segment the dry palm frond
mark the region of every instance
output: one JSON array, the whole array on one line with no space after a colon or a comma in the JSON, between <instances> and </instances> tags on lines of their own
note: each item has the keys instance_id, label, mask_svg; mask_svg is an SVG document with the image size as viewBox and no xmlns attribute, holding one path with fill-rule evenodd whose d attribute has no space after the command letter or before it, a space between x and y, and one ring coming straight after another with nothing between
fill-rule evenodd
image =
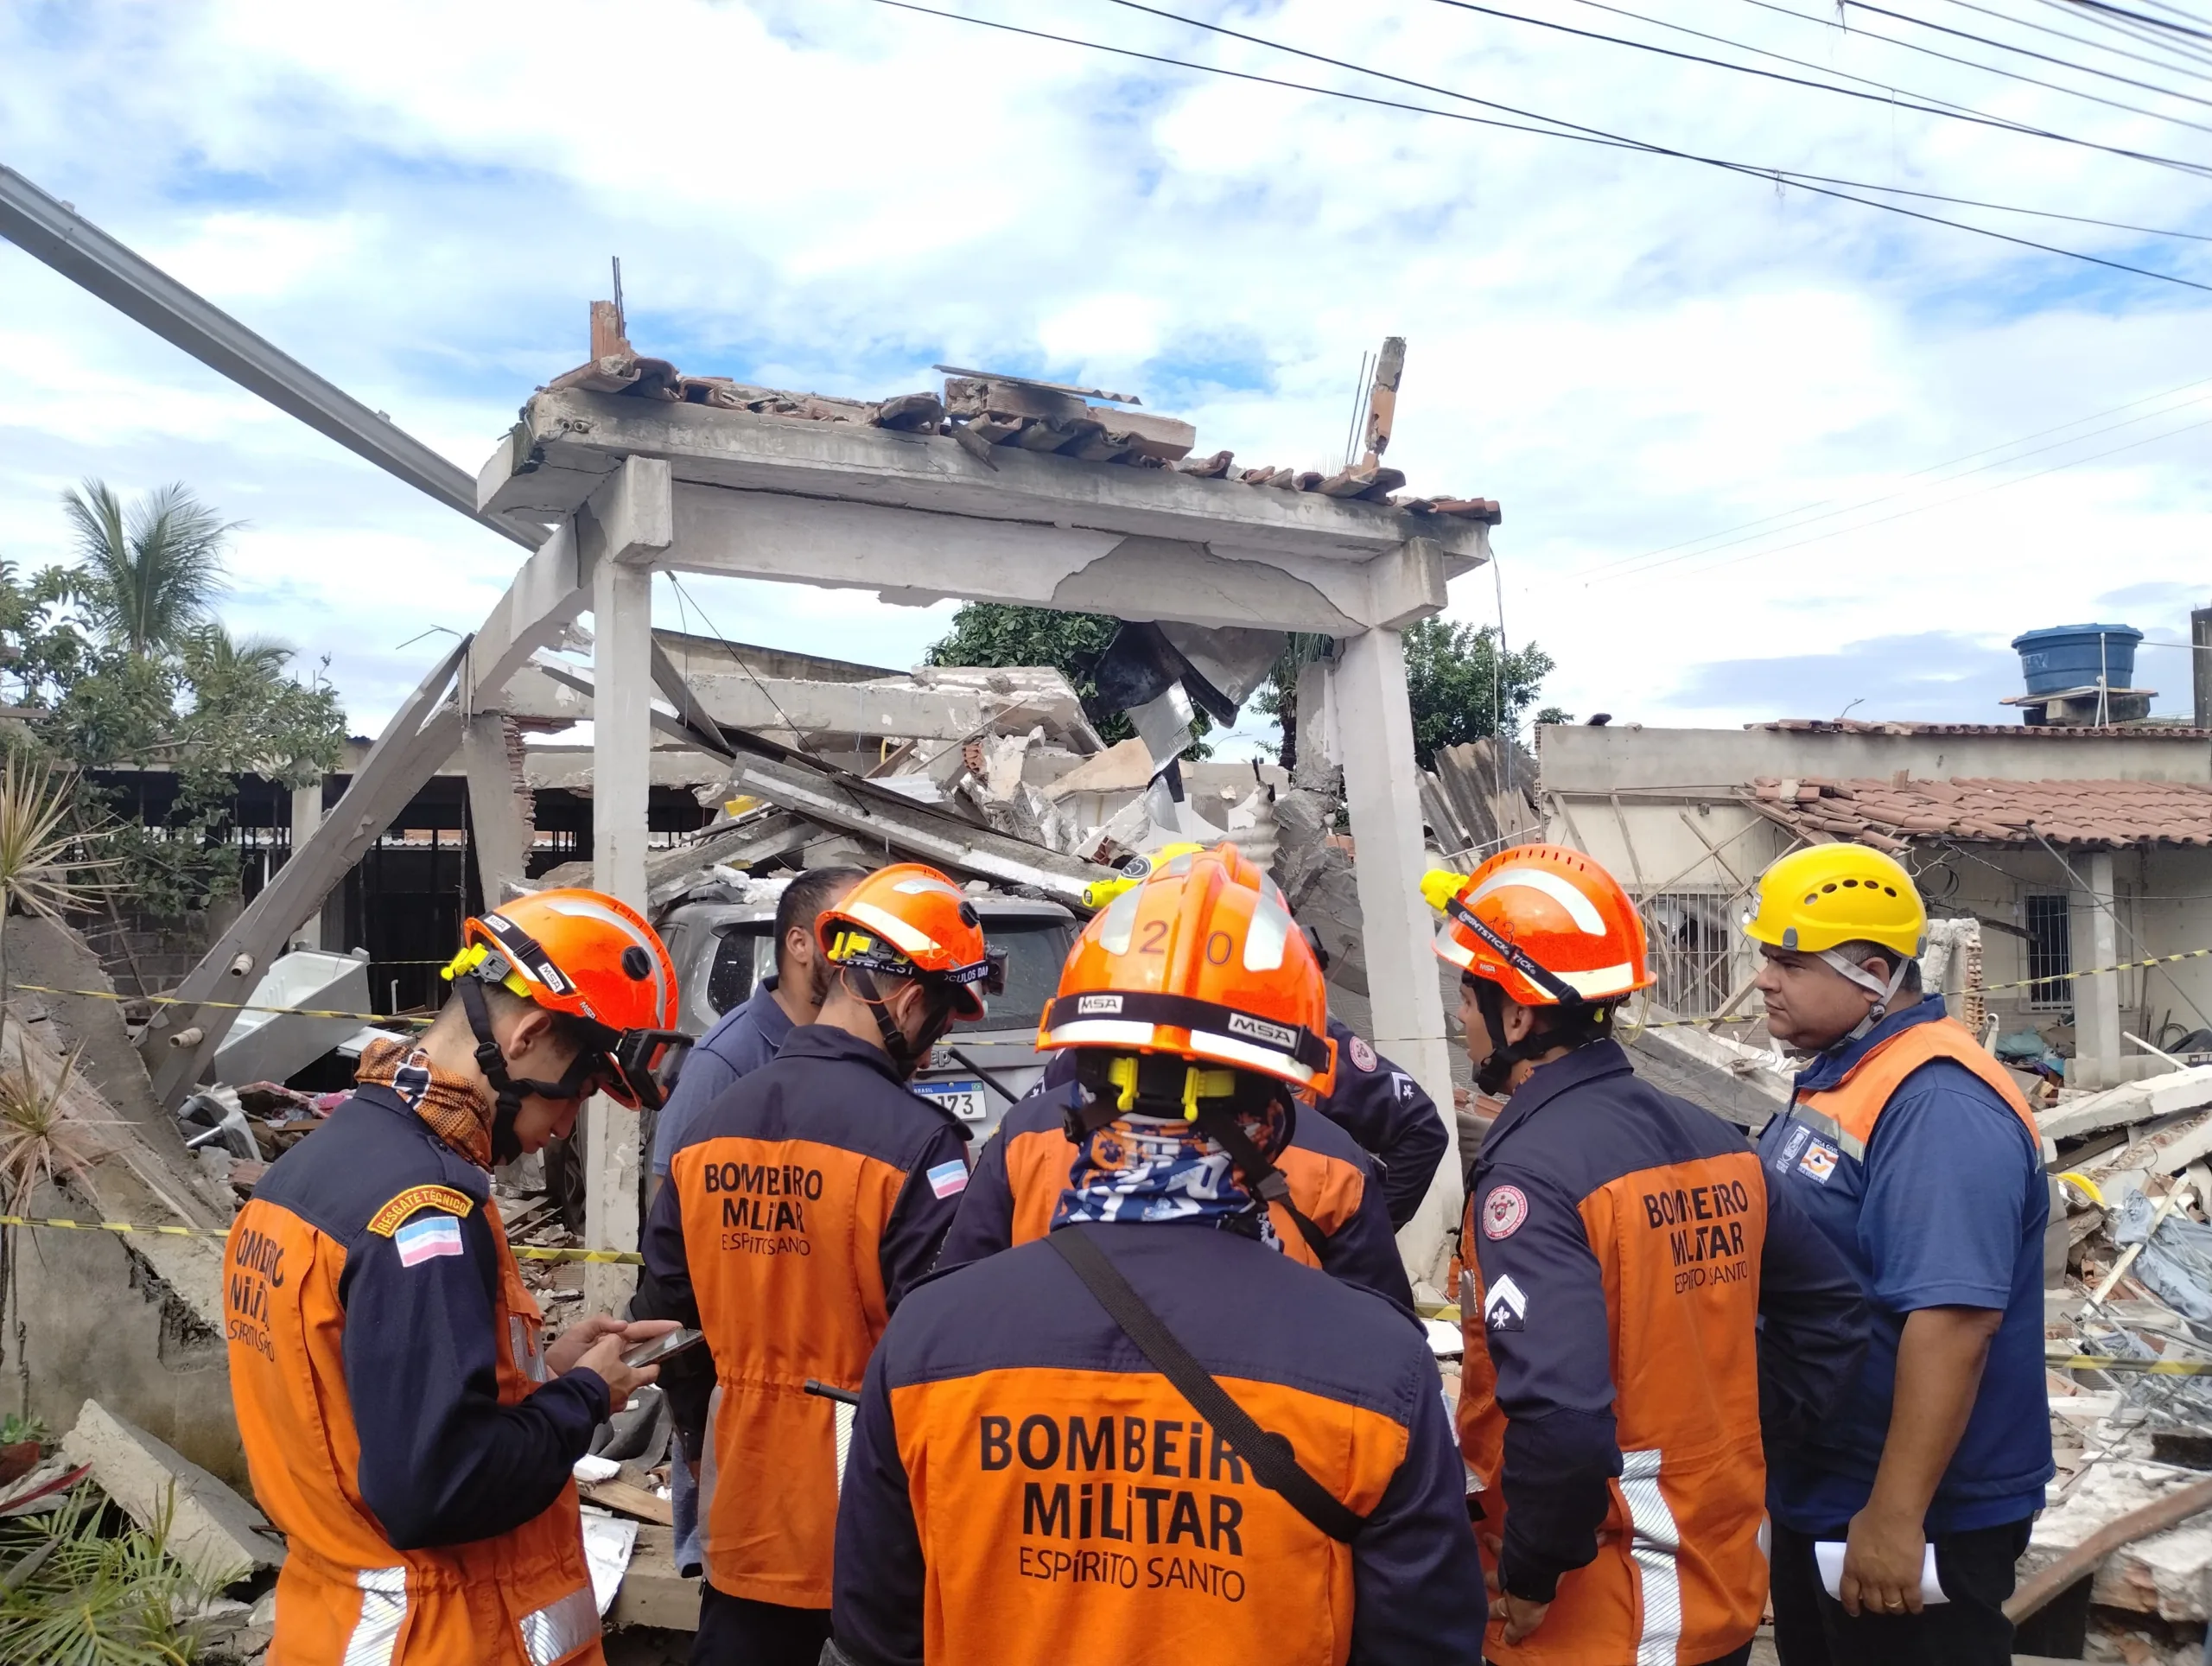
<instances>
[{"instance_id":1,"label":"dry palm frond","mask_svg":"<svg viewBox=\"0 0 2212 1666\"><path fill-rule=\"evenodd\" d=\"M10 752L0 769L0 911L10 906L56 921L67 911L86 907L103 887L86 874L114 863L105 860L85 861L75 849L79 841L72 816L73 800L67 779L56 780L49 767Z\"/></svg>"},{"instance_id":2,"label":"dry palm frond","mask_svg":"<svg viewBox=\"0 0 2212 1666\"><path fill-rule=\"evenodd\" d=\"M67 1113L63 1104L79 1057L74 1051L64 1059L52 1083L41 1083L21 1057L11 1068L0 1069L0 1202L8 1214L23 1214L33 1193L42 1182L72 1182L97 1200L90 1170L109 1152L87 1120Z\"/></svg>"}]
</instances>

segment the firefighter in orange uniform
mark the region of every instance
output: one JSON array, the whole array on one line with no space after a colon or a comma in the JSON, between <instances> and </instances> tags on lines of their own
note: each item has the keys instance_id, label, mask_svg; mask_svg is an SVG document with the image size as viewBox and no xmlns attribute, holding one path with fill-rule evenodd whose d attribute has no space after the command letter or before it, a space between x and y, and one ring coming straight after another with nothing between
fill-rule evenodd
<instances>
[{"instance_id":1,"label":"firefighter in orange uniform","mask_svg":"<svg viewBox=\"0 0 2212 1666\"><path fill-rule=\"evenodd\" d=\"M687 1452L701 1453L698 1504L706 1577L691 1660L734 1666L813 1666L829 1634L838 1449L835 1402L805 1390L810 1379L855 1390L891 1313L931 1264L968 1178L964 1131L952 1116L907 1089L907 1079L958 1017L980 1017L997 971L973 906L945 876L920 864L894 864L868 876L817 919L817 937L836 976L815 1024L793 1027L771 1062L741 1079L690 1124L652 1208L644 1250L664 1313L703 1327L714 1366L709 1392L671 1391Z\"/></svg>"},{"instance_id":2,"label":"firefighter in orange uniform","mask_svg":"<svg viewBox=\"0 0 2212 1666\"><path fill-rule=\"evenodd\" d=\"M1292 1261L1255 1186L1334 1071L1321 974L1274 883L1226 844L1170 858L1084 928L1040 1027L1039 1046L1075 1050L1081 1099L1071 1116L1079 1148L1049 1234L933 1279L910 1293L871 1360L857 1409L836 1529L835 1651L858 1666L1056 1666L1073 1660L1134 1666L1478 1666L1485 1615L1479 1567L1436 1365L1422 1332L1394 1304Z\"/></svg>"},{"instance_id":3,"label":"firefighter in orange uniform","mask_svg":"<svg viewBox=\"0 0 2212 1666\"><path fill-rule=\"evenodd\" d=\"M354 1096L273 1165L228 1235L226 1287L231 1382L256 1497L289 1542L278 1586L271 1658L289 1666L539 1666L603 1659L572 1471L598 1424L655 1373L623 1365L625 1350L671 1327L594 1316L541 1351L539 1312L522 1282L489 1191L489 1168L570 1129L582 1098L601 1091L632 1106L658 1102L657 1070L677 1008L674 970L657 935L624 905L588 890L546 890L466 924L463 951L446 970L457 991L418 1045L391 1040L365 1054Z\"/></svg>"},{"instance_id":4,"label":"firefighter in orange uniform","mask_svg":"<svg viewBox=\"0 0 2212 1666\"><path fill-rule=\"evenodd\" d=\"M1818 1230L1768 1186L1758 1159L1738 1131L1706 1111L1641 1084L1611 1033L1617 1002L1650 983L1643 925L1618 882L1580 853L1539 844L1507 849L1468 874L1430 874L1422 890L1446 918L1436 948L1462 971L1461 1016L1481 1088L1509 1096L1474 1164L1462 1230L1465 1364L1459 1423L1465 1459L1481 1485L1479 1533L1496 1606L1488 1657L1500 1665L1742 1663L1767 1598L1761 1431L1783 1442L1817 1425L1853 1375L1866 1345L1866 1312L1855 1280Z\"/></svg>"}]
</instances>

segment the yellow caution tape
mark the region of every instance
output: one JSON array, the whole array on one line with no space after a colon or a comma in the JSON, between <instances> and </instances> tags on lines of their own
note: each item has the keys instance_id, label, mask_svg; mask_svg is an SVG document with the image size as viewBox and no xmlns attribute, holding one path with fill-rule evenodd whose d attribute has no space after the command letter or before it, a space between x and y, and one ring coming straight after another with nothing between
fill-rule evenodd
<instances>
[{"instance_id":1,"label":"yellow caution tape","mask_svg":"<svg viewBox=\"0 0 2212 1666\"><path fill-rule=\"evenodd\" d=\"M398 1023L425 1026L433 1021L429 1015L384 1014L331 1009L317 1009L206 1000L197 1001L168 995L131 995L111 990L66 988L20 982L10 987L17 991L86 997L125 1002L142 1001L156 1007L205 1008L232 1011L276 1013L305 1017L353 1020L373 1024Z\"/></svg>"},{"instance_id":2,"label":"yellow caution tape","mask_svg":"<svg viewBox=\"0 0 2212 1666\"><path fill-rule=\"evenodd\" d=\"M0 1214L0 1227L95 1230L129 1235L155 1235L194 1237L226 1237L229 1229L173 1224L150 1225L108 1221L89 1221ZM640 1252L519 1246L510 1246L518 1259L553 1262L643 1265Z\"/></svg>"},{"instance_id":3,"label":"yellow caution tape","mask_svg":"<svg viewBox=\"0 0 2212 1666\"><path fill-rule=\"evenodd\" d=\"M2012 989L2041 986L2075 979L2112 974L2212 956L2212 948L2204 948L2040 977L1985 985L1976 993L1988 994ZM1708 1027L1719 1024L1751 1021L1743 1015L1732 1014L1726 1017L1688 1018L1651 1021L1635 1027L1639 1029L1690 1027Z\"/></svg>"},{"instance_id":4,"label":"yellow caution tape","mask_svg":"<svg viewBox=\"0 0 2212 1666\"><path fill-rule=\"evenodd\" d=\"M2212 1361L2176 1361L2083 1355L2052 1354L2046 1355L2046 1366L2061 1370L2099 1370L2162 1376L2212 1376Z\"/></svg>"}]
</instances>

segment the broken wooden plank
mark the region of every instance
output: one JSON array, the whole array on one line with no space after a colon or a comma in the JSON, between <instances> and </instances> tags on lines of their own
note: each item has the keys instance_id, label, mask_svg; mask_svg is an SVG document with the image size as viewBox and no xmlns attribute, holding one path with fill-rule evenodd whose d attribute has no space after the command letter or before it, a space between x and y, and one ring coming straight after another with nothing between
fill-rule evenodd
<instances>
[{"instance_id":1,"label":"broken wooden plank","mask_svg":"<svg viewBox=\"0 0 2212 1666\"><path fill-rule=\"evenodd\" d=\"M1364 466L1370 468L1378 465L1390 442L1395 402L1402 378L1406 352L1406 339L1393 336L1385 338L1371 383L1369 406L1365 427Z\"/></svg>"},{"instance_id":2,"label":"broken wooden plank","mask_svg":"<svg viewBox=\"0 0 2212 1666\"><path fill-rule=\"evenodd\" d=\"M616 1478L600 1481L578 1480L578 1494L588 1502L639 1520L664 1526L673 1525L672 1503L651 1491Z\"/></svg>"}]
</instances>

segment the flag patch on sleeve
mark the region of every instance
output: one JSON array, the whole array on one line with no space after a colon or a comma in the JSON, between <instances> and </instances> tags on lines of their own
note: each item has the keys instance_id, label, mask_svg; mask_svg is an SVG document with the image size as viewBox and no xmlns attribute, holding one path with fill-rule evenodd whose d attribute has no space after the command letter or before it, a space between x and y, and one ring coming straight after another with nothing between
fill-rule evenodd
<instances>
[{"instance_id":1,"label":"flag patch on sleeve","mask_svg":"<svg viewBox=\"0 0 2212 1666\"><path fill-rule=\"evenodd\" d=\"M929 1168L925 1173L935 1196L940 1199L957 1195L965 1191L969 1179L969 1172L964 1160L954 1159Z\"/></svg>"},{"instance_id":2,"label":"flag patch on sleeve","mask_svg":"<svg viewBox=\"0 0 2212 1666\"><path fill-rule=\"evenodd\" d=\"M461 1256L463 1250L460 1221L450 1215L429 1215L404 1225L392 1235L403 1266L410 1268L439 1256Z\"/></svg>"}]
</instances>

